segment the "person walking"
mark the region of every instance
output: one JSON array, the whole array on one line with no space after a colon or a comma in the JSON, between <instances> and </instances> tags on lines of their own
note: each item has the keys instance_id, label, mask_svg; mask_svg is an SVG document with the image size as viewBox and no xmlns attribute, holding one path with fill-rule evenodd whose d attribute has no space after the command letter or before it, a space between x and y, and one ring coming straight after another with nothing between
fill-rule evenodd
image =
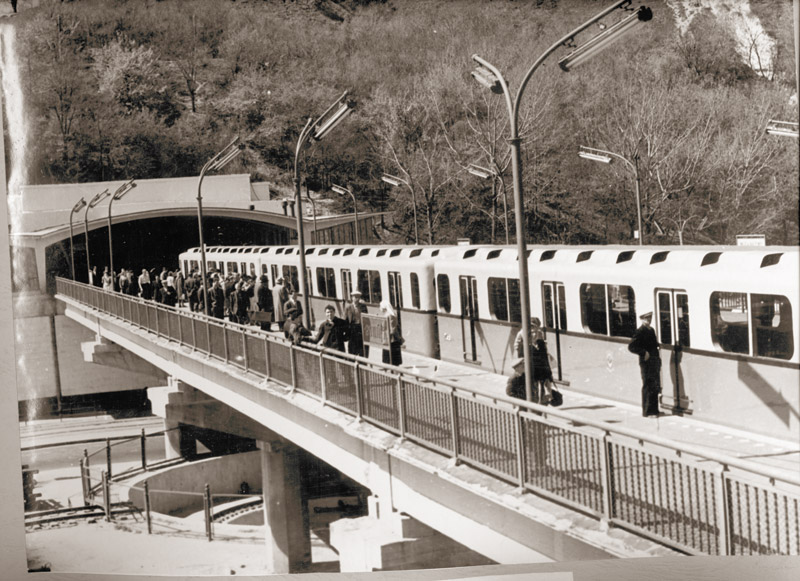
<instances>
[{"instance_id":1,"label":"person walking","mask_svg":"<svg viewBox=\"0 0 800 581\"><path fill-rule=\"evenodd\" d=\"M182 271L180 269L176 271L174 278L174 287L176 292L177 302L177 306L182 308L184 304L185 278Z\"/></svg>"},{"instance_id":2,"label":"person walking","mask_svg":"<svg viewBox=\"0 0 800 581\"><path fill-rule=\"evenodd\" d=\"M284 280L282 277L277 280L275 285L272 290L274 310L274 321L277 322L279 330L283 330L284 322L286 318L284 310L284 306L289 297L284 284Z\"/></svg>"},{"instance_id":3,"label":"person walking","mask_svg":"<svg viewBox=\"0 0 800 581\"><path fill-rule=\"evenodd\" d=\"M208 291L209 297L208 297L211 316L219 319L223 319L225 314L225 295L220 283L219 277L215 277L212 286Z\"/></svg>"},{"instance_id":4,"label":"person walking","mask_svg":"<svg viewBox=\"0 0 800 581\"><path fill-rule=\"evenodd\" d=\"M197 309L197 289L198 283L194 271L191 271L183 283L184 290L190 312L195 312Z\"/></svg>"},{"instance_id":5,"label":"person walking","mask_svg":"<svg viewBox=\"0 0 800 581\"><path fill-rule=\"evenodd\" d=\"M382 362L397 366L402 365L402 353L401 349L404 342L398 323L397 315L389 301L385 299L380 304L380 314L387 317L389 334L390 348L382 350Z\"/></svg>"},{"instance_id":6,"label":"person walking","mask_svg":"<svg viewBox=\"0 0 800 581\"><path fill-rule=\"evenodd\" d=\"M347 324L345 320L335 315L335 307L330 304L325 307L326 320L321 323L313 340L316 344L326 348L332 348L344 352L345 350L345 337L347 330Z\"/></svg>"},{"instance_id":7,"label":"person walking","mask_svg":"<svg viewBox=\"0 0 800 581\"><path fill-rule=\"evenodd\" d=\"M139 290L139 295L142 299L149 300L151 295L151 280L147 269L142 268L142 272L138 278Z\"/></svg>"},{"instance_id":8,"label":"person walking","mask_svg":"<svg viewBox=\"0 0 800 581\"><path fill-rule=\"evenodd\" d=\"M653 416L658 417L659 413L659 395L661 390L660 377L661 364L658 340L655 332L651 326L653 312L647 312L640 316L641 324L634 334L628 347L629 351L639 357L639 363L642 380L642 416L647 417Z\"/></svg>"},{"instance_id":9,"label":"person walking","mask_svg":"<svg viewBox=\"0 0 800 581\"><path fill-rule=\"evenodd\" d=\"M344 318L348 325L348 338L347 351L351 354L365 357L369 357L369 346L363 344L363 331L361 317L362 313L367 313L367 308L366 304L362 299L362 293L356 289L351 292L351 302L347 304L344 314Z\"/></svg>"},{"instance_id":10,"label":"person walking","mask_svg":"<svg viewBox=\"0 0 800 581\"><path fill-rule=\"evenodd\" d=\"M256 292L257 307L260 312L271 313L273 312L273 296L272 291L268 286L268 278L265 274L260 277L260 284ZM271 321L265 321L260 324L261 330L270 330L271 326Z\"/></svg>"}]
</instances>

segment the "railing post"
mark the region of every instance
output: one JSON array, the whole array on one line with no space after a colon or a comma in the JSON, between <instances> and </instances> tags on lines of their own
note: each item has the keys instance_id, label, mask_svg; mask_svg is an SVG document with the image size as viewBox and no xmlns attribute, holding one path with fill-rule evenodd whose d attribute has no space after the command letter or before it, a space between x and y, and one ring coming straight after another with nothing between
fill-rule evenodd
<instances>
[{"instance_id":1,"label":"railing post","mask_svg":"<svg viewBox=\"0 0 800 581\"><path fill-rule=\"evenodd\" d=\"M211 355L211 347L210 318L207 314L203 316L206 330L207 342L207 356L210 357Z\"/></svg>"},{"instance_id":2,"label":"railing post","mask_svg":"<svg viewBox=\"0 0 800 581\"><path fill-rule=\"evenodd\" d=\"M452 436L453 457L457 464L459 460L460 450L458 433L459 431L458 422L457 405L455 393L455 389L451 387L450 394L450 413Z\"/></svg>"},{"instance_id":3,"label":"railing post","mask_svg":"<svg viewBox=\"0 0 800 581\"><path fill-rule=\"evenodd\" d=\"M81 481L82 495L84 506L89 506L87 485L86 482L86 476L85 459L81 458L79 463L80 467L80 477Z\"/></svg>"},{"instance_id":4,"label":"railing post","mask_svg":"<svg viewBox=\"0 0 800 581\"><path fill-rule=\"evenodd\" d=\"M206 482L204 489L204 510L205 520L206 534L208 541L212 541L212 525L211 521L212 507L212 503L210 489L209 485Z\"/></svg>"},{"instance_id":5,"label":"railing post","mask_svg":"<svg viewBox=\"0 0 800 581\"><path fill-rule=\"evenodd\" d=\"M143 427L141 430L141 456L142 468L145 472L147 469L146 445L146 437L145 430Z\"/></svg>"},{"instance_id":6,"label":"railing post","mask_svg":"<svg viewBox=\"0 0 800 581\"><path fill-rule=\"evenodd\" d=\"M517 447L517 467L519 479L519 485L520 489L525 489L525 462L524 460L526 456L525 452L523 432L523 426L522 409L518 406L516 406L515 415L515 432Z\"/></svg>"},{"instance_id":7,"label":"railing post","mask_svg":"<svg viewBox=\"0 0 800 581\"><path fill-rule=\"evenodd\" d=\"M327 376L325 371L324 360L323 352L319 352L318 356L320 377L321 383L321 397L323 402L327 401Z\"/></svg>"},{"instance_id":8,"label":"railing post","mask_svg":"<svg viewBox=\"0 0 800 581\"><path fill-rule=\"evenodd\" d=\"M104 500L104 507L105 519L110 522L111 518L111 512L110 491L109 478L107 473L104 470L101 475L102 481L102 485Z\"/></svg>"},{"instance_id":9,"label":"railing post","mask_svg":"<svg viewBox=\"0 0 800 581\"><path fill-rule=\"evenodd\" d=\"M242 328L242 347L244 362L244 367L245 371L249 371L249 362L247 348L246 332L244 328Z\"/></svg>"},{"instance_id":10,"label":"railing post","mask_svg":"<svg viewBox=\"0 0 800 581\"><path fill-rule=\"evenodd\" d=\"M295 350L294 345L290 343L290 358L291 380L292 381L291 390L294 391L297 387L297 378L296 363Z\"/></svg>"},{"instance_id":11,"label":"railing post","mask_svg":"<svg viewBox=\"0 0 800 581\"><path fill-rule=\"evenodd\" d=\"M87 484L87 505L93 501L94 496L91 483L90 460L88 455L88 451L84 448L83 453L84 456L83 459L86 472Z\"/></svg>"},{"instance_id":12,"label":"railing post","mask_svg":"<svg viewBox=\"0 0 800 581\"><path fill-rule=\"evenodd\" d=\"M157 305L155 308L155 323L156 321L155 330L158 338L160 336L159 315L158 317L159 308Z\"/></svg>"},{"instance_id":13,"label":"railing post","mask_svg":"<svg viewBox=\"0 0 800 581\"><path fill-rule=\"evenodd\" d=\"M229 361L229 351L228 347L227 328L226 324L223 322L222 326L222 330L224 350L225 362L228 363ZM210 344L209 346L209 352L210 350Z\"/></svg>"},{"instance_id":14,"label":"railing post","mask_svg":"<svg viewBox=\"0 0 800 581\"><path fill-rule=\"evenodd\" d=\"M151 332L151 328L150 321L149 313L150 309L149 308L149 304L145 303L144 303L143 307L144 306L146 317L146 324L148 332Z\"/></svg>"},{"instance_id":15,"label":"railing post","mask_svg":"<svg viewBox=\"0 0 800 581\"><path fill-rule=\"evenodd\" d=\"M356 360L354 368L355 382L354 380L356 399L356 410L357 418L359 421L363 420L363 412L362 389L362 385L360 371L360 364Z\"/></svg>"},{"instance_id":16,"label":"railing post","mask_svg":"<svg viewBox=\"0 0 800 581\"><path fill-rule=\"evenodd\" d=\"M165 311L165 316L167 323L166 337L168 341L172 341L171 335L170 320L169 313L170 315L170 310L165 304L164 313Z\"/></svg>"},{"instance_id":17,"label":"railing post","mask_svg":"<svg viewBox=\"0 0 800 581\"><path fill-rule=\"evenodd\" d=\"M193 353L196 349L196 318L193 313L190 316L192 335L192 343L191 348Z\"/></svg>"},{"instance_id":18,"label":"railing post","mask_svg":"<svg viewBox=\"0 0 800 581\"><path fill-rule=\"evenodd\" d=\"M144 505L145 515L147 526L147 533L152 535L152 527L151 508L149 488L149 484L146 480L144 483Z\"/></svg>"},{"instance_id":19,"label":"railing post","mask_svg":"<svg viewBox=\"0 0 800 581\"><path fill-rule=\"evenodd\" d=\"M406 434L405 427L406 422L405 413L404 389L402 381L402 374L398 374L395 389L396 393L399 425L401 439L404 439Z\"/></svg>"},{"instance_id":20,"label":"railing post","mask_svg":"<svg viewBox=\"0 0 800 581\"><path fill-rule=\"evenodd\" d=\"M614 518L616 512L614 502L614 483L613 470L612 443L610 439L610 434L607 430L602 437L601 444L603 448L601 470L601 474L603 486L603 515L609 520Z\"/></svg>"},{"instance_id":21,"label":"railing post","mask_svg":"<svg viewBox=\"0 0 800 581\"><path fill-rule=\"evenodd\" d=\"M111 447L110 438L106 438L106 454L107 472L108 478L112 478L112 466L111 451Z\"/></svg>"},{"instance_id":22,"label":"railing post","mask_svg":"<svg viewBox=\"0 0 800 581\"><path fill-rule=\"evenodd\" d=\"M177 316L178 324L179 345L183 346L183 326L181 322L183 315L180 310L176 308L175 312Z\"/></svg>"},{"instance_id":23,"label":"railing post","mask_svg":"<svg viewBox=\"0 0 800 581\"><path fill-rule=\"evenodd\" d=\"M728 466L723 464L715 481L716 510L719 534L718 544L719 548L718 556L729 556L733 554L732 549L732 536L731 509L729 501L729 482L727 476L728 470Z\"/></svg>"},{"instance_id":24,"label":"railing post","mask_svg":"<svg viewBox=\"0 0 800 581\"><path fill-rule=\"evenodd\" d=\"M263 338L265 353L265 373L267 381L271 376L271 367L270 360L269 339L266 335Z\"/></svg>"}]
</instances>

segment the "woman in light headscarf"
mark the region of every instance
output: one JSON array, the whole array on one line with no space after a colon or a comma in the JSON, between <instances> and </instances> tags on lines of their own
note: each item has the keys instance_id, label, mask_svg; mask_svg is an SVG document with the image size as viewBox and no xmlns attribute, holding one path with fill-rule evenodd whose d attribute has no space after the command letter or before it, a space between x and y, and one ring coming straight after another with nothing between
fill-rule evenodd
<instances>
[{"instance_id":1,"label":"woman in light headscarf","mask_svg":"<svg viewBox=\"0 0 800 581\"><path fill-rule=\"evenodd\" d=\"M401 348L404 341L398 323L397 315L394 309L388 300L383 300L380 304L380 314L388 318L390 343L390 350L382 350L382 362L397 366L402 365L402 353Z\"/></svg>"}]
</instances>

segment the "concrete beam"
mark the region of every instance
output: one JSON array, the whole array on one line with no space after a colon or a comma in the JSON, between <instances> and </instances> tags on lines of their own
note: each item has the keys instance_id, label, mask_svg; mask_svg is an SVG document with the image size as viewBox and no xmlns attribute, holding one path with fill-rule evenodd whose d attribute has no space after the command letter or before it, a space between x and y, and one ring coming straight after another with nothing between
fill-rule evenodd
<instances>
[{"instance_id":1,"label":"concrete beam","mask_svg":"<svg viewBox=\"0 0 800 581\"><path fill-rule=\"evenodd\" d=\"M128 350L99 336L93 341L81 343L81 348L85 362L96 364L148 375L155 377L164 377L165 373L157 367L137 356Z\"/></svg>"}]
</instances>

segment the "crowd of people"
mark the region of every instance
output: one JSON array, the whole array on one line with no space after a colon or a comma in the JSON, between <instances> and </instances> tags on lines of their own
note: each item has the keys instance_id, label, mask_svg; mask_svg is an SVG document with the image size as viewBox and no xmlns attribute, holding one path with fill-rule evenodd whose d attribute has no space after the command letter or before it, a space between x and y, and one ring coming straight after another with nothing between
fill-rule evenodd
<instances>
[{"instance_id":1,"label":"crowd of people","mask_svg":"<svg viewBox=\"0 0 800 581\"><path fill-rule=\"evenodd\" d=\"M326 318L319 324L315 334L303 324L303 305L291 283L279 277L270 289L267 275L253 276L236 273L223 274L212 269L207 275L208 297L205 297L201 273L195 269L186 278L180 270L171 271L163 266L160 273L155 269L143 269L137 278L133 270L124 268L113 275L106 266L101 276L94 266L91 270L90 283L107 291L116 291L174 307L185 307L194 312L206 311L210 316L236 323L259 325L262 330L271 331L275 327L296 344L304 342L364 357L369 357L369 346L364 344L361 315L369 311L360 291L354 289L344 310L344 318L337 317L335 305L327 305L325 309ZM380 303L380 314L387 318L390 341L389 349L383 349L382 362L394 365L402 364L402 336L397 315L388 300Z\"/></svg>"}]
</instances>

